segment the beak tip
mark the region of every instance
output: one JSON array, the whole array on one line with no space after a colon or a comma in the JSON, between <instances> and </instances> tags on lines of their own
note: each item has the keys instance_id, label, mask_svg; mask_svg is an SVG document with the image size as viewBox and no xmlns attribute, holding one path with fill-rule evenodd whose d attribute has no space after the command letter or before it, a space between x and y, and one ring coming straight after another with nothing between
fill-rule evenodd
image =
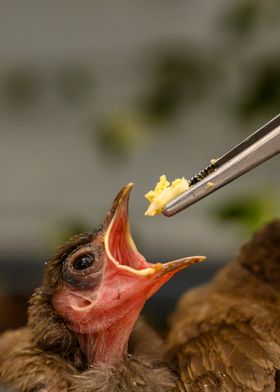
<instances>
[{"instance_id":1,"label":"beak tip","mask_svg":"<svg viewBox=\"0 0 280 392\"><path fill-rule=\"evenodd\" d=\"M134 183L133 182L129 182L126 186L127 189L130 190L134 187Z\"/></svg>"},{"instance_id":2,"label":"beak tip","mask_svg":"<svg viewBox=\"0 0 280 392\"><path fill-rule=\"evenodd\" d=\"M128 203L131 191L135 183L131 182L130 181L127 185L123 186L115 198L110 209L109 210L106 216L104 224L104 225L107 229L111 223L113 219L116 215L121 206L124 205L127 211L128 209Z\"/></svg>"},{"instance_id":3,"label":"beak tip","mask_svg":"<svg viewBox=\"0 0 280 392\"><path fill-rule=\"evenodd\" d=\"M127 196L129 196L134 186L134 183L133 182L129 182L128 184L124 186L120 192L120 200L124 199Z\"/></svg>"},{"instance_id":4,"label":"beak tip","mask_svg":"<svg viewBox=\"0 0 280 392\"><path fill-rule=\"evenodd\" d=\"M194 264L196 264L205 260L206 260L206 257L204 256L190 256L192 257L187 257L162 264L162 266L161 268L164 273L167 272L173 271L176 272L184 269Z\"/></svg>"}]
</instances>

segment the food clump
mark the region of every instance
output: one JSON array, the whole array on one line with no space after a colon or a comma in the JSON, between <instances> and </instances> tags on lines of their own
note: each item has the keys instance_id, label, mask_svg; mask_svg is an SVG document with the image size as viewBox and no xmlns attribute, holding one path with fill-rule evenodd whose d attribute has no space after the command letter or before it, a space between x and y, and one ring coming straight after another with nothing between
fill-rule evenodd
<instances>
[{"instance_id":1,"label":"food clump","mask_svg":"<svg viewBox=\"0 0 280 392\"><path fill-rule=\"evenodd\" d=\"M187 180L184 177L180 179L175 179L171 184L167 179L166 175L161 175L159 181L156 185L154 190L149 191L144 197L151 203L145 213L146 216L153 216L161 213L168 202L169 202L185 191L189 189L189 185Z\"/></svg>"}]
</instances>

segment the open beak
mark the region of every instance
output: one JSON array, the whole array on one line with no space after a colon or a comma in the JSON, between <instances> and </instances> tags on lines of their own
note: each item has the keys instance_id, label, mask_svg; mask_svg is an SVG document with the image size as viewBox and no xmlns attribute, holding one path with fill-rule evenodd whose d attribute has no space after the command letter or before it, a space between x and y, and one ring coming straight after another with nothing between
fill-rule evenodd
<instances>
[{"instance_id":1,"label":"open beak","mask_svg":"<svg viewBox=\"0 0 280 392\"><path fill-rule=\"evenodd\" d=\"M72 330L78 332L81 337L91 334L94 338L93 350L90 354L93 362L117 362L127 350L128 341L130 334L142 308L147 300L166 282L177 272L193 264L205 260L203 256L188 257L162 264L153 264L148 262L138 251L131 236L128 218L128 206L129 196L133 185L131 182L120 191L106 217L100 237L103 244L99 256L103 263L101 278L98 285L79 290L62 287L56 293L52 301L57 312L70 322Z\"/></svg>"},{"instance_id":2,"label":"open beak","mask_svg":"<svg viewBox=\"0 0 280 392\"><path fill-rule=\"evenodd\" d=\"M128 215L128 206L130 193L133 187L133 183L130 183L123 187L115 199L112 206L107 215L104 226L105 230L104 242L106 254L108 259L117 269L130 275L154 278L166 277L165 281L167 280L177 272L201 261L205 260L205 256L197 256L187 257L165 263L164 264L160 263L155 264L149 263L137 249L131 235Z\"/></svg>"}]
</instances>

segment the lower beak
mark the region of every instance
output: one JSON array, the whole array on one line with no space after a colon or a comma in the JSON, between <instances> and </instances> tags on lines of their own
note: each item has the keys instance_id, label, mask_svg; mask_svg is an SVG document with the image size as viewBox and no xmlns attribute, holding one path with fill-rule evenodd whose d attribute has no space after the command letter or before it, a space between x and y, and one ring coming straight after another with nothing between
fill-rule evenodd
<instances>
[{"instance_id":1,"label":"lower beak","mask_svg":"<svg viewBox=\"0 0 280 392\"><path fill-rule=\"evenodd\" d=\"M204 256L190 256L192 257L187 257L172 261L163 264L159 264L155 265L155 272L157 272L162 276L169 273L175 273L188 267L194 264L204 261L207 258Z\"/></svg>"}]
</instances>

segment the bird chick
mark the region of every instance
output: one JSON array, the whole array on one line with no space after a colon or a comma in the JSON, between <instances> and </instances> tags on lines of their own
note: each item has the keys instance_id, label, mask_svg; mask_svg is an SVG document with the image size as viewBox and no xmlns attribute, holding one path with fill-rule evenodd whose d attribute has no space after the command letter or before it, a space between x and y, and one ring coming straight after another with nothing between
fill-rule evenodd
<instances>
[{"instance_id":1,"label":"bird chick","mask_svg":"<svg viewBox=\"0 0 280 392\"><path fill-rule=\"evenodd\" d=\"M183 296L172 318L168 341L169 349L174 353L174 361L178 363L181 378L187 392L197 392L201 391L210 392L269 392L280 391L280 221L275 221L258 232L253 239L243 246L239 255L233 262L221 270L212 282L202 287L194 289Z\"/></svg>"},{"instance_id":2,"label":"bird chick","mask_svg":"<svg viewBox=\"0 0 280 392\"><path fill-rule=\"evenodd\" d=\"M35 292L30 300L28 325L24 328L4 334L0 339L0 381L15 391L22 392L65 392L111 392L138 391L157 392L178 391L178 385L175 372L169 367L165 347L155 332L142 321L136 322L145 303L155 292L177 272L205 258L199 256L184 258L164 264L151 264L139 253L131 237L128 219L128 202L132 184L129 184L120 191L106 217L104 224L96 232L76 236L57 250L46 265L42 285Z\"/></svg>"}]
</instances>

